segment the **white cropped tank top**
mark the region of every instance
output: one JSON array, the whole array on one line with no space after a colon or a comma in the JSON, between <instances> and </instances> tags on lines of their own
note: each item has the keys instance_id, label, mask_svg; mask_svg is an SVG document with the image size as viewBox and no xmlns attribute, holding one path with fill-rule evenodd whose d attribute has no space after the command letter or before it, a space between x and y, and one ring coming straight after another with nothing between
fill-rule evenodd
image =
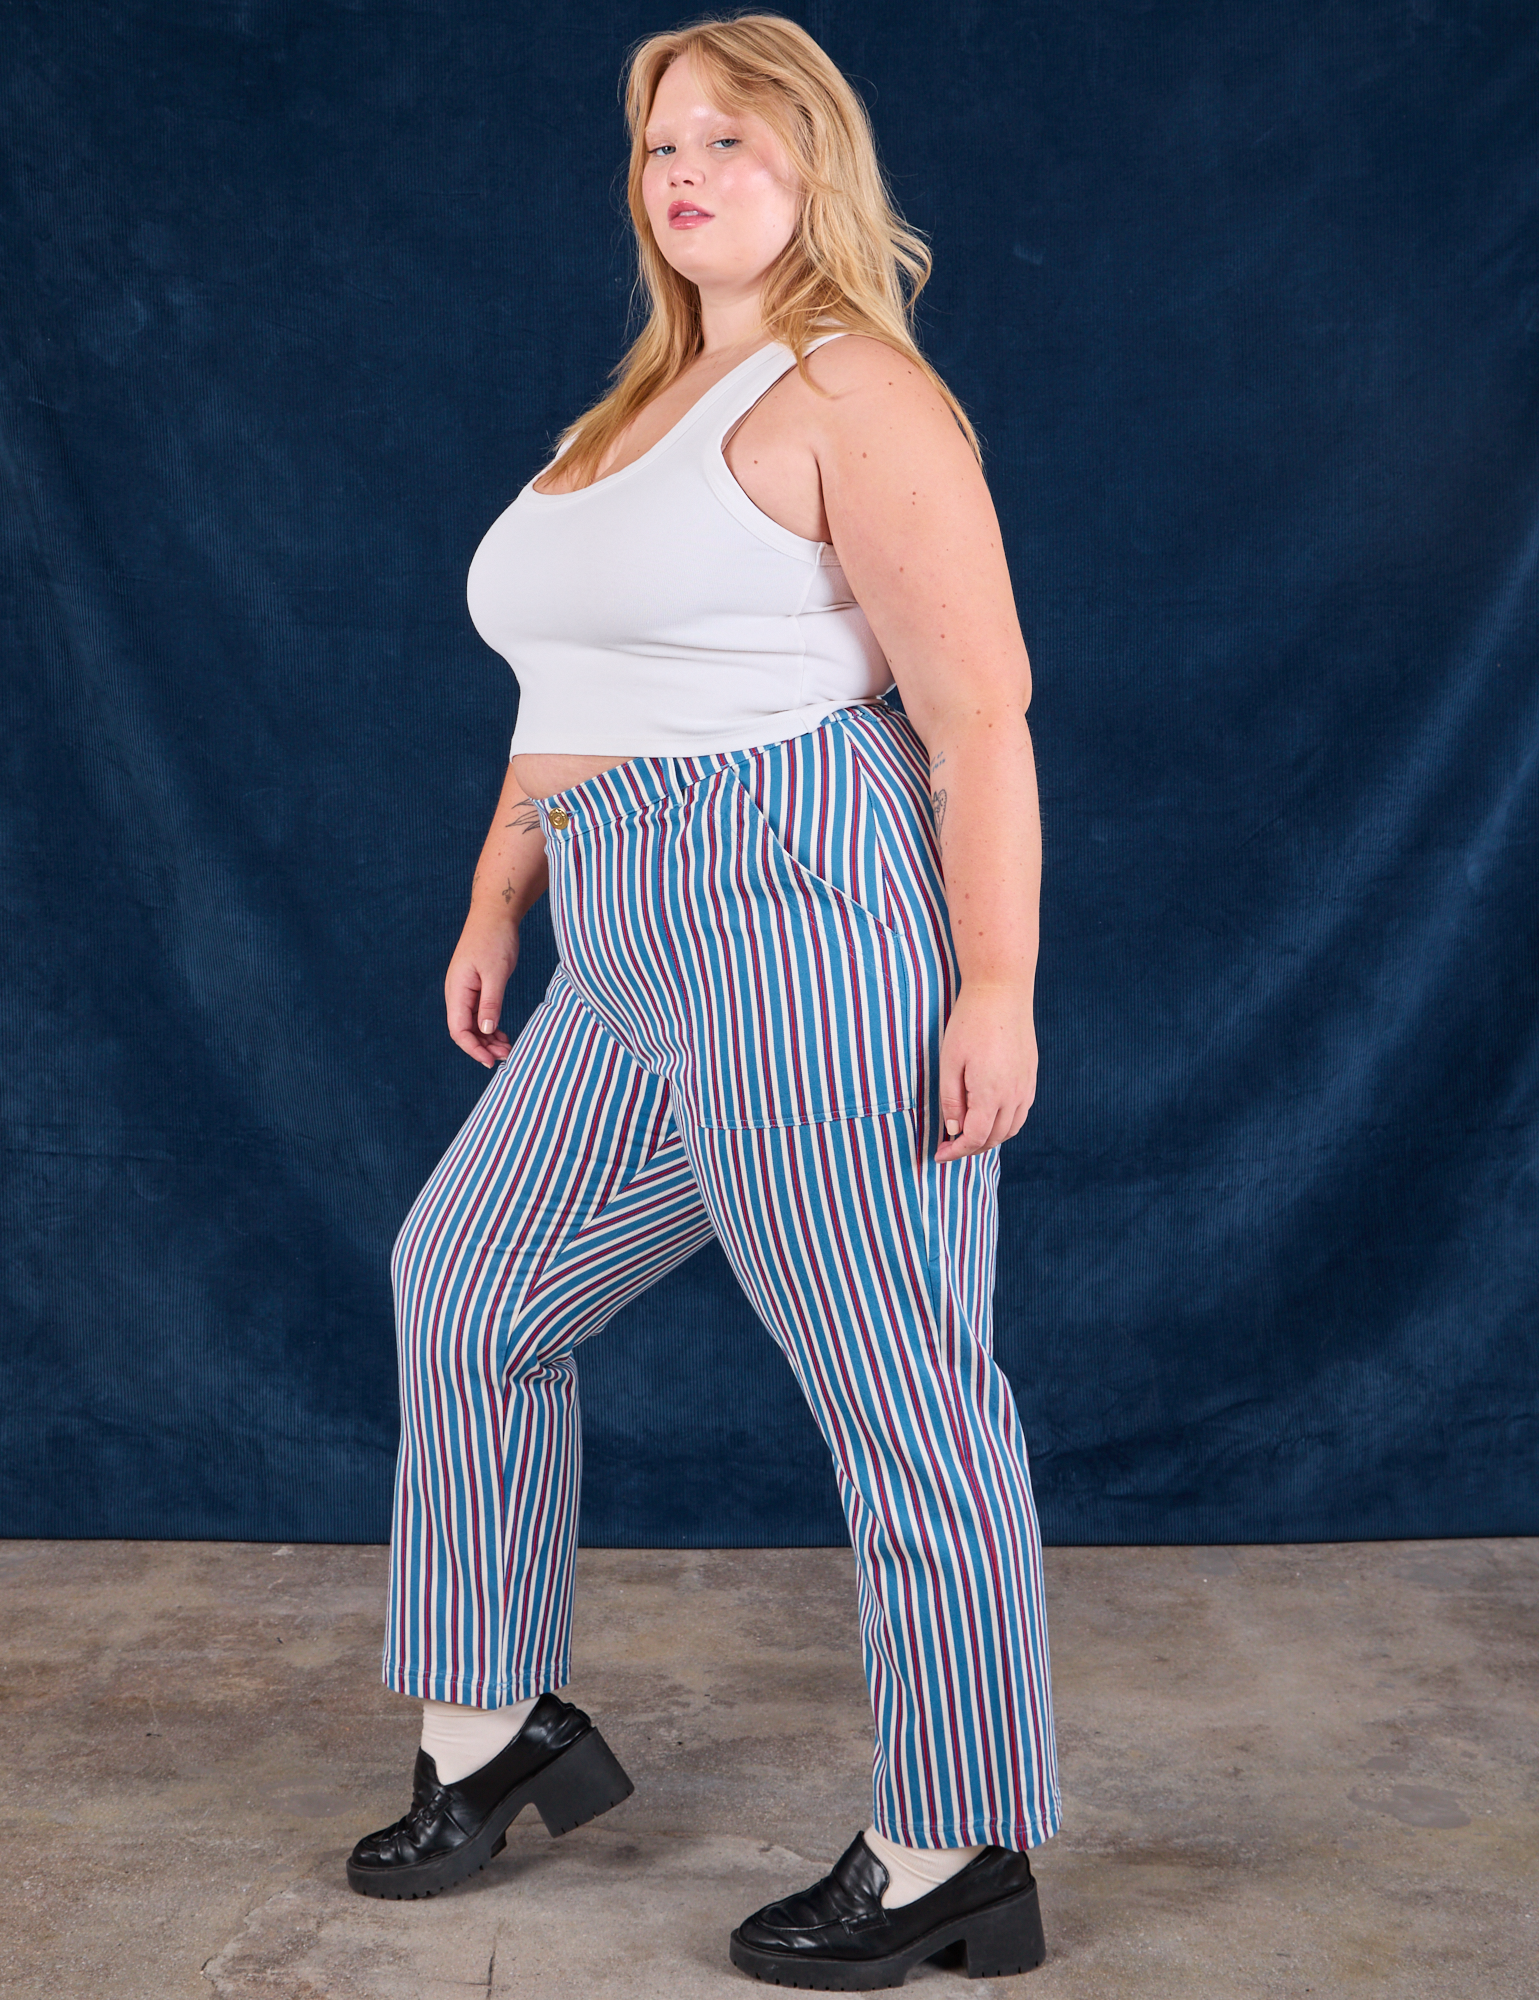
<instances>
[{"instance_id":1,"label":"white cropped tank top","mask_svg":"<svg viewBox=\"0 0 1539 2000\"><path fill-rule=\"evenodd\" d=\"M799 538L766 516L750 501L727 467L721 444L741 417L796 362L792 349L776 341L748 358L713 385L655 445L624 468L570 494L540 494L529 482L486 532L469 567L466 598L476 630L514 669L521 695L509 756L535 752L667 756L750 748L805 733L839 707L878 700L894 685L889 666L829 544Z\"/></svg>"}]
</instances>

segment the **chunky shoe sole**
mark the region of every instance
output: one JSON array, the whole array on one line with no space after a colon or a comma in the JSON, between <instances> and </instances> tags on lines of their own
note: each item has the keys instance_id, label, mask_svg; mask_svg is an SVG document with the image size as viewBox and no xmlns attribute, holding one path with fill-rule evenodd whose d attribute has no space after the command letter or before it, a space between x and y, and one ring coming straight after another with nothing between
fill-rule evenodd
<instances>
[{"instance_id":1,"label":"chunky shoe sole","mask_svg":"<svg viewBox=\"0 0 1539 2000\"><path fill-rule=\"evenodd\" d=\"M1045 1961L1046 1949L1035 1882L1018 1893L976 1911L950 1919L898 1952L880 1959L854 1960L762 1951L743 1942L735 1930L729 1944L731 1962L758 1979L783 1986L826 1991L864 1991L901 1985L912 1967L960 1945L967 1978L997 1978L1034 1969Z\"/></svg>"},{"instance_id":2,"label":"chunky shoe sole","mask_svg":"<svg viewBox=\"0 0 1539 2000\"><path fill-rule=\"evenodd\" d=\"M361 1894L396 1900L425 1898L448 1888L478 1872L506 1846L506 1829L526 1806L533 1804L553 1838L600 1816L632 1794L634 1786L597 1729L591 1729L530 1778L507 1794L468 1839L453 1849L417 1863L388 1868L366 1868L347 1862L348 1884Z\"/></svg>"}]
</instances>

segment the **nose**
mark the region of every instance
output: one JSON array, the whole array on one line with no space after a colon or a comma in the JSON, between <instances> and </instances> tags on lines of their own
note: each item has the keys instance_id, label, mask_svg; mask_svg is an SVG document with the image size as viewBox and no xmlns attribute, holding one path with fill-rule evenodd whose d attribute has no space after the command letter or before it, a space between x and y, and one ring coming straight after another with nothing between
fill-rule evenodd
<instances>
[{"instance_id":1,"label":"nose","mask_svg":"<svg viewBox=\"0 0 1539 2000\"><path fill-rule=\"evenodd\" d=\"M672 187L698 184L701 176L697 165L684 159L682 155L676 155L670 166L668 185Z\"/></svg>"}]
</instances>

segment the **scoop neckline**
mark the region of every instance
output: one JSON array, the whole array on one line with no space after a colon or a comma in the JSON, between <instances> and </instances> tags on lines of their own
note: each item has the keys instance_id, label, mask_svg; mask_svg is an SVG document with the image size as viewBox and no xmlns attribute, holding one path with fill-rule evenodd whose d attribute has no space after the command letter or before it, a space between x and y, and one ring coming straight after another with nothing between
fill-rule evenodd
<instances>
[{"instance_id":1,"label":"scoop neckline","mask_svg":"<svg viewBox=\"0 0 1539 2000\"><path fill-rule=\"evenodd\" d=\"M533 481L559 463L559 454L527 482L521 497L530 497L541 503L577 500L641 468L704 412L708 404L741 372L773 349L795 354L786 342L771 340L744 358L701 395L648 450L622 468L584 486L562 493L539 492ZM809 346L809 350L846 329L837 328L819 335Z\"/></svg>"},{"instance_id":2,"label":"scoop neckline","mask_svg":"<svg viewBox=\"0 0 1539 2000\"><path fill-rule=\"evenodd\" d=\"M617 470L584 486L562 493L540 492L533 484L538 472L528 483L524 491L540 502L578 499L638 469L678 435L733 378L773 348L784 347L784 343L772 340L743 359L700 395L647 451ZM542 471L553 469L560 460L557 456Z\"/></svg>"}]
</instances>

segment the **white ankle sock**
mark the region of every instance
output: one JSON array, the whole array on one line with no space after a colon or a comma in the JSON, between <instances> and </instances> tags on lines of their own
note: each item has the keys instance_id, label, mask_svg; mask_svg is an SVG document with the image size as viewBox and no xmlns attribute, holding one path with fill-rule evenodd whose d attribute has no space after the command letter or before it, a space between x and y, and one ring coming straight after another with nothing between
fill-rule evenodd
<instances>
[{"instance_id":1,"label":"white ankle sock","mask_svg":"<svg viewBox=\"0 0 1539 2000\"><path fill-rule=\"evenodd\" d=\"M888 1840L871 1826L863 1834L867 1847L888 1868L889 1880L881 1899L883 1908L900 1907L925 1895L957 1873L984 1850L979 1845L954 1848L916 1848L899 1845Z\"/></svg>"},{"instance_id":2,"label":"white ankle sock","mask_svg":"<svg viewBox=\"0 0 1539 2000\"><path fill-rule=\"evenodd\" d=\"M538 1697L492 1709L483 1709L460 1704L425 1700L421 1745L434 1759L440 1783L451 1784L472 1773L496 1756L519 1733L536 1703Z\"/></svg>"}]
</instances>

